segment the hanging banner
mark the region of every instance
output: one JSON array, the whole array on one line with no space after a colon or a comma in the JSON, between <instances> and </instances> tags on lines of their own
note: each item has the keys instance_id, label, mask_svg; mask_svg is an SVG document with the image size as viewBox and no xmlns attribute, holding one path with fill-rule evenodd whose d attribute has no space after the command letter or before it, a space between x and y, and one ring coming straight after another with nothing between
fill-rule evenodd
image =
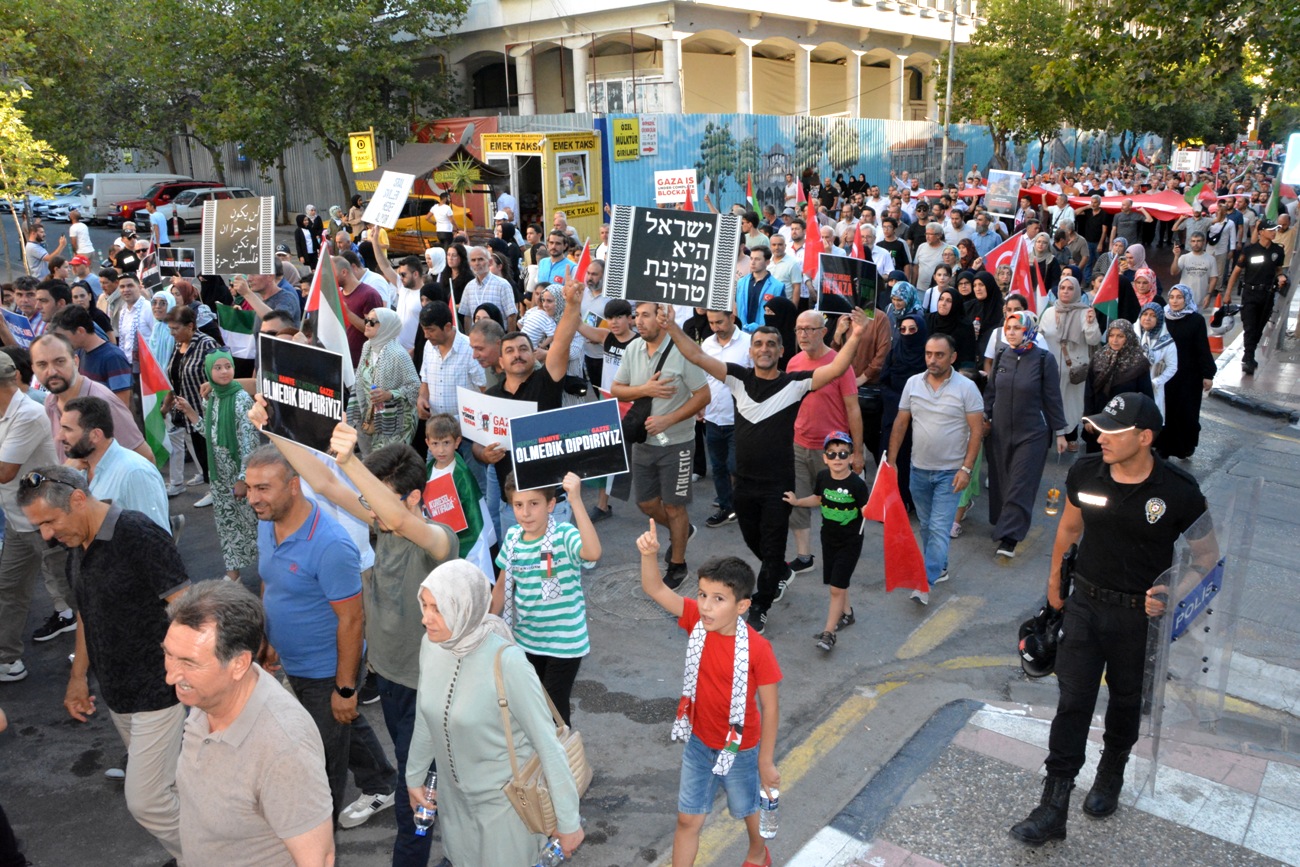
<instances>
[{"instance_id":1,"label":"hanging banner","mask_svg":"<svg viewBox=\"0 0 1300 867\"><path fill-rule=\"evenodd\" d=\"M363 221L389 229L393 229L401 214L415 180L415 175L397 172L384 171L374 193L362 216Z\"/></svg>"},{"instance_id":2,"label":"hanging banner","mask_svg":"<svg viewBox=\"0 0 1300 867\"><path fill-rule=\"evenodd\" d=\"M734 280L735 262L740 240L740 219L734 215L613 205L605 275L606 296L613 298L702 307L712 310L729 311L734 307Z\"/></svg>"},{"instance_id":3,"label":"hanging banner","mask_svg":"<svg viewBox=\"0 0 1300 867\"><path fill-rule=\"evenodd\" d=\"M261 334L259 338L259 371L256 389L266 398L268 421L264 428L266 433L280 436L322 453L327 453L335 426L344 419L343 355L325 349Z\"/></svg>"},{"instance_id":4,"label":"hanging banner","mask_svg":"<svg viewBox=\"0 0 1300 867\"><path fill-rule=\"evenodd\" d=\"M274 254L275 239L274 235L275 197L260 197L208 201L204 203L199 273L203 275L276 274L278 270Z\"/></svg>"},{"instance_id":5,"label":"hanging banner","mask_svg":"<svg viewBox=\"0 0 1300 867\"><path fill-rule=\"evenodd\" d=\"M628 472L628 465L617 400L612 399L580 404L511 419L510 428L515 477L518 491L559 485L569 471L584 479L603 477Z\"/></svg>"}]
</instances>

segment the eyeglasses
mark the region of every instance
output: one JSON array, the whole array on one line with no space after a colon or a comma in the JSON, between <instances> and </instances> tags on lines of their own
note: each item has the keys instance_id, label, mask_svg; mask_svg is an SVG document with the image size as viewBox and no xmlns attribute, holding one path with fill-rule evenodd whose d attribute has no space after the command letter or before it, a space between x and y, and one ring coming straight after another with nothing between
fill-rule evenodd
<instances>
[{"instance_id":1,"label":"eyeglasses","mask_svg":"<svg viewBox=\"0 0 1300 867\"><path fill-rule=\"evenodd\" d=\"M35 471L33 471L20 478L19 484L20 488L26 490L38 488L43 484L47 482L54 484L60 484L75 490L74 486L66 482L50 477L44 475Z\"/></svg>"},{"instance_id":2,"label":"eyeglasses","mask_svg":"<svg viewBox=\"0 0 1300 867\"><path fill-rule=\"evenodd\" d=\"M824 330L826 326L817 326L815 327L796 327L795 330L796 334L809 334Z\"/></svg>"},{"instance_id":3,"label":"eyeglasses","mask_svg":"<svg viewBox=\"0 0 1300 867\"><path fill-rule=\"evenodd\" d=\"M847 450L837 451L826 450L825 453L825 457L832 460L842 460L850 458L851 452Z\"/></svg>"}]
</instances>

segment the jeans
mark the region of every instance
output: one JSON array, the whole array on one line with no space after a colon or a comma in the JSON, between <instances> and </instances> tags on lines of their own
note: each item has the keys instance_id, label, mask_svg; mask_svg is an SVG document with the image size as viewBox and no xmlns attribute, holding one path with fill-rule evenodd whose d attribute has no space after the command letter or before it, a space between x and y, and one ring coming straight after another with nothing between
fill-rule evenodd
<instances>
[{"instance_id":1,"label":"jeans","mask_svg":"<svg viewBox=\"0 0 1300 867\"><path fill-rule=\"evenodd\" d=\"M111 719L127 748L126 773L124 791L127 807L133 818L161 844L176 859L181 859L179 802L176 790L176 772L187 708L179 703L162 710L122 714L110 712Z\"/></svg>"},{"instance_id":2,"label":"jeans","mask_svg":"<svg viewBox=\"0 0 1300 867\"><path fill-rule=\"evenodd\" d=\"M427 867L431 850L432 836L415 836L413 815L406 789L406 767L417 710L417 691L377 674L378 690L386 728L394 745L398 781L394 807L397 835L393 846L392 867Z\"/></svg>"},{"instance_id":3,"label":"jeans","mask_svg":"<svg viewBox=\"0 0 1300 867\"><path fill-rule=\"evenodd\" d=\"M774 488L753 490L750 486L742 486L735 491L734 508L744 541L751 552L761 560L751 610L762 613L769 609L776 594L778 582L787 576L789 569L784 558L791 506L781 498L788 487L780 486Z\"/></svg>"},{"instance_id":4,"label":"jeans","mask_svg":"<svg viewBox=\"0 0 1300 867\"><path fill-rule=\"evenodd\" d=\"M303 678L289 675L288 680L296 696L316 724L323 742L327 777L329 781L334 808L335 823L343 807L348 769L352 769L357 787L365 794L387 794L397 789L396 771L388 762L374 732L362 714L349 725L338 723L333 716L331 700L335 690L336 678Z\"/></svg>"},{"instance_id":5,"label":"jeans","mask_svg":"<svg viewBox=\"0 0 1300 867\"><path fill-rule=\"evenodd\" d=\"M735 471L735 448L734 425L725 426L705 421L705 442L716 495L717 495L720 511L725 513L733 511L733 488L732 477Z\"/></svg>"},{"instance_id":6,"label":"jeans","mask_svg":"<svg viewBox=\"0 0 1300 867\"><path fill-rule=\"evenodd\" d=\"M927 470L911 467L910 488L920 524L924 559L928 583L933 584L948 564L948 553L951 529L962 494L952 489L957 470Z\"/></svg>"}]
</instances>

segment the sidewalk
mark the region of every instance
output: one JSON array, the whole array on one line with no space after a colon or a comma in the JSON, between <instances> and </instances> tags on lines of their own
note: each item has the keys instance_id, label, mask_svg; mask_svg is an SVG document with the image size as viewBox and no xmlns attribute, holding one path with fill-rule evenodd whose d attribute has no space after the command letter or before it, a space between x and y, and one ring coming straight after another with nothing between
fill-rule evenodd
<instances>
[{"instance_id":1,"label":"sidewalk","mask_svg":"<svg viewBox=\"0 0 1300 867\"><path fill-rule=\"evenodd\" d=\"M1259 368L1253 376L1243 376L1240 362L1245 349L1240 332L1217 358L1218 372L1215 377L1211 396L1252 412L1288 419L1294 425L1300 420L1300 338L1286 336L1295 332L1300 314L1300 292L1294 288L1297 268L1293 267L1291 293L1278 302L1273 321L1266 327L1258 352Z\"/></svg>"},{"instance_id":2,"label":"sidewalk","mask_svg":"<svg viewBox=\"0 0 1300 867\"><path fill-rule=\"evenodd\" d=\"M924 867L935 865L1087 864L1096 867L1144 865L1300 865L1300 755L1256 749L1163 742L1154 795L1137 790L1149 771L1150 740L1140 739L1128 768L1119 812L1105 820L1091 820L1080 809L1100 756L1102 708L1095 717L1085 765L1072 798L1067 839L1034 850L1013 839L1006 830L1039 802L1052 705L957 702L941 708L826 828L787 862L788 867Z\"/></svg>"}]
</instances>

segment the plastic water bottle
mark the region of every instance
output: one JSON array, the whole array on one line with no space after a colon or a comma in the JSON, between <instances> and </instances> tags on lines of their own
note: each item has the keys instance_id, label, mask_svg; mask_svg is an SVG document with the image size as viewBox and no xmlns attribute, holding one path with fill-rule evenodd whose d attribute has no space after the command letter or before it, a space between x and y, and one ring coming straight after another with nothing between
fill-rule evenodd
<instances>
[{"instance_id":1,"label":"plastic water bottle","mask_svg":"<svg viewBox=\"0 0 1300 867\"><path fill-rule=\"evenodd\" d=\"M552 839L542 852L535 867L557 867L565 860L560 843L557 839Z\"/></svg>"},{"instance_id":2,"label":"plastic water bottle","mask_svg":"<svg viewBox=\"0 0 1300 867\"><path fill-rule=\"evenodd\" d=\"M761 793L760 800L760 836L765 839L772 839L777 835L779 824L779 791L775 788L771 788L765 793Z\"/></svg>"},{"instance_id":3,"label":"plastic water bottle","mask_svg":"<svg viewBox=\"0 0 1300 867\"><path fill-rule=\"evenodd\" d=\"M436 800L437 774L436 769L431 768L427 776L424 788L425 799L436 804L432 809L422 806L417 807L414 813L415 836L425 837L434 823L437 815Z\"/></svg>"}]
</instances>

